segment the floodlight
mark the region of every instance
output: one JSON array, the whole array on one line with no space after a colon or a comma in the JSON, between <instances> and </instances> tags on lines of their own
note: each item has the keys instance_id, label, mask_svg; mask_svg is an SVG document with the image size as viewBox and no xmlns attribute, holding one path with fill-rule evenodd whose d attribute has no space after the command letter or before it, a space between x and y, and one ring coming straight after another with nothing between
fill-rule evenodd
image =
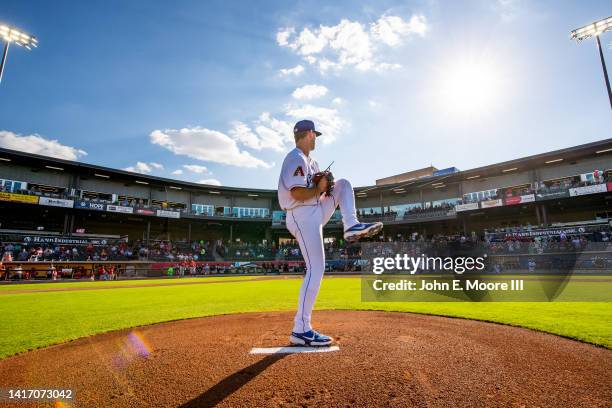
<instances>
[{"instance_id":1,"label":"floodlight","mask_svg":"<svg viewBox=\"0 0 612 408\"><path fill-rule=\"evenodd\" d=\"M580 41L584 40L593 36L598 36L603 33L607 31L612 30L612 17L608 17L608 18L595 22L581 28L571 31L570 35L571 39L576 39L574 40Z\"/></svg>"},{"instance_id":2,"label":"floodlight","mask_svg":"<svg viewBox=\"0 0 612 408\"><path fill-rule=\"evenodd\" d=\"M612 93L611 89L604 57L603 54L600 39L600 35L608 31L612 30L612 17L608 17L578 29L571 31L570 38L580 42L591 37L595 37L598 50L599 53L603 71L611 108L612 108Z\"/></svg>"},{"instance_id":3,"label":"floodlight","mask_svg":"<svg viewBox=\"0 0 612 408\"><path fill-rule=\"evenodd\" d=\"M1 82L4 69L10 44L15 44L30 50L38 46L38 40L34 37L6 24L0 24L0 40L5 42L4 50L1 63L0 64L0 82Z\"/></svg>"}]
</instances>

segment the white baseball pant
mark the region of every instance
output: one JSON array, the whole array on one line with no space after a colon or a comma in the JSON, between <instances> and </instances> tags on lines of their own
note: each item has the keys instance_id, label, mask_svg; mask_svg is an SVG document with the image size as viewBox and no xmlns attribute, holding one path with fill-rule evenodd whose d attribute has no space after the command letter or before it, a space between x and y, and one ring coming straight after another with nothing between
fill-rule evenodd
<instances>
[{"instance_id":1,"label":"white baseball pant","mask_svg":"<svg viewBox=\"0 0 612 408\"><path fill-rule=\"evenodd\" d=\"M318 294L325 269L325 254L323 242L323 227L329 220L339 204L345 230L358 223L356 213L354 192L350 182L344 179L338 179L335 184L332 194L323 196L316 205L303 206L287 211L286 224L288 229L298 242L306 265L306 273L301 288L298 301L298 308L294 321L293 332L300 333L311 331L311 316L315 301Z\"/></svg>"}]
</instances>

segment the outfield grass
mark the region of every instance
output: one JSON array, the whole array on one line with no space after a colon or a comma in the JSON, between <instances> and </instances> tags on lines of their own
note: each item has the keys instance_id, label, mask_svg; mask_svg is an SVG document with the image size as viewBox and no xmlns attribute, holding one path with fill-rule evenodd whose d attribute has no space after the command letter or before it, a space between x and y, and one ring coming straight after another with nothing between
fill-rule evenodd
<instances>
[{"instance_id":1,"label":"outfield grass","mask_svg":"<svg viewBox=\"0 0 612 408\"><path fill-rule=\"evenodd\" d=\"M88 280L76 281L57 281L53 282L47 281L36 281L34 282L24 281L24 283L11 282L0 285L0 294L4 291L45 291L51 289L111 288L118 286L144 286L166 284L189 284L205 282L211 282L233 280L248 280L266 278L265 276L227 275L229 276L204 276L192 278L191 277L177 278L143 279L136 279L112 281L92 281Z\"/></svg>"},{"instance_id":2,"label":"outfield grass","mask_svg":"<svg viewBox=\"0 0 612 408\"><path fill-rule=\"evenodd\" d=\"M301 280L297 279L262 280L203 285L185 285L188 279L161 282L176 282L176 285L77 291L26 293L3 293L0 297L3 312L0 316L0 358L32 349L102 332L172 320L205 316L260 311L294 310ZM396 302L361 302L360 278L325 278L316 306L317 310L326 309L376 310L423 313L475 319L526 327L612 348L612 308L610 302L491 303L422 302L418 303ZM125 285L125 281L113 282L83 282L75 285ZM35 287L55 287L59 284L40 284ZM238 277L227 277L232 280Z\"/></svg>"}]
</instances>

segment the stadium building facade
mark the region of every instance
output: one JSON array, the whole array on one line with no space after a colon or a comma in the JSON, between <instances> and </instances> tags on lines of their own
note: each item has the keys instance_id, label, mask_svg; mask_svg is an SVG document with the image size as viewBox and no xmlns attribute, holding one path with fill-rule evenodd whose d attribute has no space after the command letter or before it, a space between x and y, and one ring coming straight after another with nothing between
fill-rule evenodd
<instances>
[{"instance_id":1,"label":"stadium building facade","mask_svg":"<svg viewBox=\"0 0 612 408\"><path fill-rule=\"evenodd\" d=\"M278 243L291 238L284 225L284 212L279 208L275 190L238 188L205 185L157 177L4 149L0 149L0 234L41 241L90 240L121 237L130 241L172 240L177 241L212 240ZM392 176L385 179L402 181L355 188L360 219L385 221L385 238L401 235L464 234L481 235L490 231L530 230L572 225L609 227L612 216L612 138L600 141L463 171L431 171L409 178ZM327 240L340 239L342 230L338 212L324 230Z\"/></svg>"}]
</instances>

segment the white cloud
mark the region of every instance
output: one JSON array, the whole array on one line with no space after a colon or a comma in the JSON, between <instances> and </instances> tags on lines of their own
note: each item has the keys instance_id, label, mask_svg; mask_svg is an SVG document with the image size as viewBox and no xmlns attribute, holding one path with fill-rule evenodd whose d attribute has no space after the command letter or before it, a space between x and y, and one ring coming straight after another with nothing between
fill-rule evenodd
<instances>
[{"instance_id":1,"label":"white cloud","mask_svg":"<svg viewBox=\"0 0 612 408\"><path fill-rule=\"evenodd\" d=\"M293 98L300 100L310 100L314 99L319 98L327 94L328 90L325 86L312 84L295 89L292 94Z\"/></svg>"},{"instance_id":2,"label":"white cloud","mask_svg":"<svg viewBox=\"0 0 612 408\"><path fill-rule=\"evenodd\" d=\"M232 138L245 146L256 150L269 149L279 152L285 151L288 143L293 140L292 135L292 125L288 122L274 118L268 112L264 112L253 123L254 130L244 123L239 121L233 122L229 133Z\"/></svg>"},{"instance_id":3,"label":"white cloud","mask_svg":"<svg viewBox=\"0 0 612 408\"><path fill-rule=\"evenodd\" d=\"M199 174L203 174L207 172L209 172L208 171L207 167L199 165L191 164L193 165L183 165L182 167L187 170L194 173Z\"/></svg>"},{"instance_id":4,"label":"white cloud","mask_svg":"<svg viewBox=\"0 0 612 408\"><path fill-rule=\"evenodd\" d=\"M263 146L266 147L266 140L268 145L272 145L273 141L277 144L276 150L278 151L285 150L278 148L294 141L293 136L293 124L287 121L281 120L274 117L268 112L264 112L260 116L256 122L255 120L255 129L264 142Z\"/></svg>"},{"instance_id":5,"label":"white cloud","mask_svg":"<svg viewBox=\"0 0 612 408\"><path fill-rule=\"evenodd\" d=\"M402 37L413 33L423 37L427 30L427 25L425 17L421 15L413 15L408 22L397 16L388 16L384 15L371 25L371 30L372 36L387 45L394 47L400 45L402 41Z\"/></svg>"},{"instance_id":6,"label":"white cloud","mask_svg":"<svg viewBox=\"0 0 612 408\"><path fill-rule=\"evenodd\" d=\"M379 103L374 100L370 100L369 99L368 104L370 107L371 108L375 109L375 108L379 107Z\"/></svg>"},{"instance_id":7,"label":"white cloud","mask_svg":"<svg viewBox=\"0 0 612 408\"><path fill-rule=\"evenodd\" d=\"M261 142L258 137L251 129L251 128L244 123L239 121L232 122L232 127L229 132L230 136L235 140L246 146L257 150L261 150L262 148Z\"/></svg>"},{"instance_id":8,"label":"white cloud","mask_svg":"<svg viewBox=\"0 0 612 408\"><path fill-rule=\"evenodd\" d=\"M322 140L324 144L329 144L336 140L346 127L349 124L341 117L336 109L315 106L307 104L308 105L296 106L289 105L286 111L286 115L297 120L304 119L312 119L315 123L316 128L323 133Z\"/></svg>"},{"instance_id":9,"label":"white cloud","mask_svg":"<svg viewBox=\"0 0 612 408\"><path fill-rule=\"evenodd\" d=\"M181 175L183 174L183 170L182 169L179 169L175 170L170 174L175 175Z\"/></svg>"},{"instance_id":10,"label":"white cloud","mask_svg":"<svg viewBox=\"0 0 612 408\"><path fill-rule=\"evenodd\" d=\"M222 185L220 181L216 179L211 178L209 179L205 179L198 181L198 183L203 184L211 185L220 186Z\"/></svg>"},{"instance_id":11,"label":"white cloud","mask_svg":"<svg viewBox=\"0 0 612 408\"><path fill-rule=\"evenodd\" d=\"M150 139L151 143L161 146L178 155L184 155L199 160L250 168L262 167L267 168L273 167L272 165L251 155L250 153L242 150L238 147L236 140L221 132L201 127L194 127L192 128L155 130L150 135Z\"/></svg>"},{"instance_id":12,"label":"white cloud","mask_svg":"<svg viewBox=\"0 0 612 408\"><path fill-rule=\"evenodd\" d=\"M13 150L52 157L55 158L69 160L77 160L83 156L87 155L86 151L73 147L64 145L55 139L47 139L37 134L27 135L21 135L8 131L0 131L0 147Z\"/></svg>"},{"instance_id":13,"label":"white cloud","mask_svg":"<svg viewBox=\"0 0 612 408\"><path fill-rule=\"evenodd\" d=\"M340 70L348 66L352 66L361 71L380 71L397 68L398 64L381 61L380 45L395 47L401 45L404 39L412 35L424 36L428 28L426 18L421 15L414 15L407 21L398 16L383 15L379 19L368 26L360 22L343 19L336 26L329 26L321 25L317 28L312 29L305 27L298 34L294 27L283 28L277 32L277 42L279 46L289 48L309 63L324 73L330 70Z\"/></svg>"},{"instance_id":14,"label":"white cloud","mask_svg":"<svg viewBox=\"0 0 612 408\"><path fill-rule=\"evenodd\" d=\"M332 100L332 102L333 104L338 105L342 105L344 103L344 99L340 97L337 97Z\"/></svg>"},{"instance_id":15,"label":"white cloud","mask_svg":"<svg viewBox=\"0 0 612 408\"><path fill-rule=\"evenodd\" d=\"M124 168L123 170L131 172L146 174L150 174L153 170L154 169L160 170L163 169L163 165L153 162L147 163L138 161L135 165Z\"/></svg>"},{"instance_id":16,"label":"white cloud","mask_svg":"<svg viewBox=\"0 0 612 408\"><path fill-rule=\"evenodd\" d=\"M282 46L289 46L288 40L290 36L294 34L296 29L292 28L285 28L278 31L276 37L277 43Z\"/></svg>"},{"instance_id":17,"label":"white cloud","mask_svg":"<svg viewBox=\"0 0 612 408\"><path fill-rule=\"evenodd\" d=\"M289 76L291 75L298 76L304 72L304 68L302 65L298 65L292 68L288 68L280 69L278 73L282 76Z\"/></svg>"}]
</instances>

